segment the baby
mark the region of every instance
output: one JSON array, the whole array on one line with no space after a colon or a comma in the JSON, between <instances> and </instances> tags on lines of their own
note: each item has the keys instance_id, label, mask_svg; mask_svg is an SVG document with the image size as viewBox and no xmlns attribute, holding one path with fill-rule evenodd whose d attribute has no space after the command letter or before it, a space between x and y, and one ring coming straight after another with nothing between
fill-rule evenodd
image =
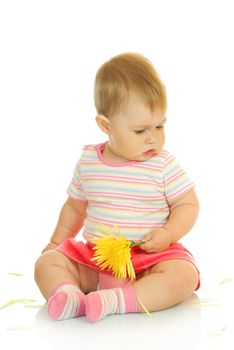
<instances>
[{"instance_id":1,"label":"baby","mask_svg":"<svg viewBox=\"0 0 234 350\"><path fill-rule=\"evenodd\" d=\"M41 292L47 301L49 315L52 319L59 320L86 315L88 321L95 322L110 314L145 312L143 305L151 312L166 309L188 298L200 286L199 273L193 256L179 241L193 227L198 215L199 205L194 189L194 185L177 162L174 156L163 148L165 140L164 132L167 105L165 88L158 74L150 62L143 56L133 53L125 53L112 58L101 66L96 75L94 96L97 113L96 120L98 126L107 136L107 142L100 144L86 145L75 168L72 180L68 188L68 198L61 210L57 225L49 243L45 248L35 264L35 279ZM90 241L100 229L101 223L113 230L113 226L117 224L128 240L141 240L144 244L132 248L132 261L136 276L134 281L127 280L122 281L114 278L108 270L101 271L92 259L94 252L93 245ZM82 227L85 243L74 239Z\"/></svg>"}]
</instances>

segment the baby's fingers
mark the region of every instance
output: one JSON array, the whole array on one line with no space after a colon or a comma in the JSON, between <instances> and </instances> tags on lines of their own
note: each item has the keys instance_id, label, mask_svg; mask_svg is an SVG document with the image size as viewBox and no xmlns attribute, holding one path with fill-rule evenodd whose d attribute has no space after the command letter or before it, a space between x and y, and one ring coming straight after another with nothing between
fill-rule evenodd
<instances>
[{"instance_id":1,"label":"baby's fingers","mask_svg":"<svg viewBox=\"0 0 234 350\"><path fill-rule=\"evenodd\" d=\"M150 241L148 241L146 242L140 246L141 249L147 252L151 250L153 247L152 242Z\"/></svg>"}]
</instances>

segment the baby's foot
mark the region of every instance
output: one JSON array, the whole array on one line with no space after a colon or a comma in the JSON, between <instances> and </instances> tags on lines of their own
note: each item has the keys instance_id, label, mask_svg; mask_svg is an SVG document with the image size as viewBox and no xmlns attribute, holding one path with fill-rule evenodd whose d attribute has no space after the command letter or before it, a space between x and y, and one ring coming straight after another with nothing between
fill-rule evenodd
<instances>
[{"instance_id":1,"label":"baby's foot","mask_svg":"<svg viewBox=\"0 0 234 350\"><path fill-rule=\"evenodd\" d=\"M48 313L50 317L54 320L58 320L67 319L75 317L82 316L85 314L85 304L84 300L86 295L79 289L79 287L73 284L63 284L53 291L51 295L48 300Z\"/></svg>"},{"instance_id":2,"label":"baby's foot","mask_svg":"<svg viewBox=\"0 0 234 350\"><path fill-rule=\"evenodd\" d=\"M137 312L137 302L135 294L133 287L129 285L129 286L122 288L117 288L102 290L96 292L92 292L87 295L85 299L86 309L86 314L88 321L93 323L101 319L110 314L114 314L116 313L120 314Z\"/></svg>"}]
</instances>

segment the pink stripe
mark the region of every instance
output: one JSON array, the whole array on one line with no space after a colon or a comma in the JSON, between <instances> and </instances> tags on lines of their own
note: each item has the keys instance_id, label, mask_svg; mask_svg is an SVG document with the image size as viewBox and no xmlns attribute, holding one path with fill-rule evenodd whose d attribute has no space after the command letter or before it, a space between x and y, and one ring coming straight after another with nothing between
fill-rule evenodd
<instances>
[{"instance_id":1,"label":"pink stripe","mask_svg":"<svg viewBox=\"0 0 234 350\"><path fill-rule=\"evenodd\" d=\"M162 150L159 154L160 157L161 155L161 157L166 159L168 157L168 153L166 150L166 152Z\"/></svg>"},{"instance_id":2,"label":"pink stripe","mask_svg":"<svg viewBox=\"0 0 234 350\"><path fill-rule=\"evenodd\" d=\"M87 199L86 198L81 196L78 194L74 195L73 193L68 190L67 193L69 196L70 197L76 200L79 200L83 202L87 202L88 203Z\"/></svg>"},{"instance_id":3,"label":"pink stripe","mask_svg":"<svg viewBox=\"0 0 234 350\"><path fill-rule=\"evenodd\" d=\"M79 190L81 190L81 188L78 184L73 181L75 180L72 180L72 185Z\"/></svg>"},{"instance_id":4,"label":"pink stripe","mask_svg":"<svg viewBox=\"0 0 234 350\"><path fill-rule=\"evenodd\" d=\"M167 185L171 183L172 182L173 182L181 176L185 174L185 172L181 170L181 171L178 172L174 174L167 179L165 183Z\"/></svg>"},{"instance_id":5,"label":"pink stripe","mask_svg":"<svg viewBox=\"0 0 234 350\"><path fill-rule=\"evenodd\" d=\"M179 191L178 191L172 195L170 196L169 194L167 197L168 199L172 199L178 197L185 192L190 188L193 188L194 186L194 184L192 183L188 185Z\"/></svg>"},{"instance_id":6,"label":"pink stripe","mask_svg":"<svg viewBox=\"0 0 234 350\"><path fill-rule=\"evenodd\" d=\"M152 164L152 166L149 164L143 164L143 162L141 162L137 161L139 162L135 162L128 164L132 166L134 169L134 167L146 169L150 170L154 170L154 172L162 172L162 166L158 166L154 164ZM103 165L103 162L99 160L83 160L79 162L81 163L79 164L88 165ZM122 165L128 166L124 163L116 163L116 166L115 163L109 163L109 165L113 166L114 167L119 167ZM104 162L106 163L108 164L108 162Z\"/></svg>"},{"instance_id":7,"label":"pink stripe","mask_svg":"<svg viewBox=\"0 0 234 350\"><path fill-rule=\"evenodd\" d=\"M100 192L88 192L85 194L92 196L106 198L119 198L134 199L151 200L165 200L164 196L150 196L134 195L130 195L130 196L126 194L126 195L122 193L120 194L116 192L117 193L112 192L108 192L104 193Z\"/></svg>"},{"instance_id":8,"label":"pink stripe","mask_svg":"<svg viewBox=\"0 0 234 350\"><path fill-rule=\"evenodd\" d=\"M159 182L146 179L142 179L142 180L138 178L125 177L111 176L90 175L84 175L83 174L82 179L87 180L91 179L89 180L99 179L105 181L109 181L124 182L128 182L132 183L133 182L137 183L141 183L145 184L146 183L155 185L156 184L162 187L163 186L161 182L160 184Z\"/></svg>"},{"instance_id":9,"label":"pink stripe","mask_svg":"<svg viewBox=\"0 0 234 350\"><path fill-rule=\"evenodd\" d=\"M107 205L103 204L99 204L101 203L97 201L95 204L96 209L97 208L102 207L100 208L112 209L128 211L139 212L168 212L168 207L157 208L153 207L148 208L144 207L140 207L122 206L115 206L111 204L108 203ZM95 201L90 201L90 207L93 205L91 204Z\"/></svg>"},{"instance_id":10,"label":"pink stripe","mask_svg":"<svg viewBox=\"0 0 234 350\"><path fill-rule=\"evenodd\" d=\"M164 167L167 167L171 162L175 160L175 157L172 155L170 155L166 161L165 160Z\"/></svg>"},{"instance_id":11,"label":"pink stripe","mask_svg":"<svg viewBox=\"0 0 234 350\"><path fill-rule=\"evenodd\" d=\"M150 170L154 170L154 172L158 173L156 172L160 172L161 173L163 169L162 166L157 166L156 164L152 163L152 167L151 164L146 163L146 164L143 162L139 162L132 167L135 167L142 168L148 170L146 169Z\"/></svg>"},{"instance_id":12,"label":"pink stripe","mask_svg":"<svg viewBox=\"0 0 234 350\"><path fill-rule=\"evenodd\" d=\"M80 164L84 164L85 166L85 164L98 165L102 164L100 161L96 160L89 160L91 161L88 160L84 161L86 160L82 160L81 162L80 160Z\"/></svg>"},{"instance_id":13,"label":"pink stripe","mask_svg":"<svg viewBox=\"0 0 234 350\"><path fill-rule=\"evenodd\" d=\"M83 148L83 150L91 150L96 152L96 145L85 145Z\"/></svg>"},{"instance_id":14,"label":"pink stripe","mask_svg":"<svg viewBox=\"0 0 234 350\"><path fill-rule=\"evenodd\" d=\"M109 203L104 204L102 205L106 205L106 207L120 208L127 208L134 209L145 210L155 211L163 209L168 209L168 206L166 205L163 207L156 208L155 206L151 207L137 207L129 205L125 205L123 206L119 204ZM100 204L100 202L94 200L89 202L90 205L91 207L93 203L95 206Z\"/></svg>"},{"instance_id":15,"label":"pink stripe","mask_svg":"<svg viewBox=\"0 0 234 350\"><path fill-rule=\"evenodd\" d=\"M102 222L104 224L108 224L112 225L112 226L117 224L121 227L132 228L149 228L162 227L166 222L166 220L163 220L159 223L161 224L150 223L146 223L142 221L141 220L141 224L136 222L136 223L131 224L124 221L122 221L115 219L115 221L107 220L102 217L98 217L92 218L94 217L89 217L89 220L95 222L95 223L99 222L98 223Z\"/></svg>"}]
</instances>

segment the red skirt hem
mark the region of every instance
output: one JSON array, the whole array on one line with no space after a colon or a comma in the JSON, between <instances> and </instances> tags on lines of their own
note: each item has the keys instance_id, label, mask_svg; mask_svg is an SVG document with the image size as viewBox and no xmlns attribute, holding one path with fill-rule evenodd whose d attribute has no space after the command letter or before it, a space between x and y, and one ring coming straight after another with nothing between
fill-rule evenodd
<instances>
[{"instance_id":1,"label":"red skirt hem","mask_svg":"<svg viewBox=\"0 0 234 350\"><path fill-rule=\"evenodd\" d=\"M195 266L200 276L200 274L197 265L193 256L181 243L177 243L172 245L166 250L162 252L158 253L147 253L141 250L139 246L132 247L131 252L131 260L136 274L148 268L161 262L166 260L177 259L187 260ZM66 239L63 243L59 245L56 249L74 261L91 268L99 272L104 272L111 275L111 271L107 269L102 270L97 266L95 261L91 261L94 255L93 244L89 242L85 243L71 239ZM199 281L196 291L200 285L200 278Z\"/></svg>"}]
</instances>

